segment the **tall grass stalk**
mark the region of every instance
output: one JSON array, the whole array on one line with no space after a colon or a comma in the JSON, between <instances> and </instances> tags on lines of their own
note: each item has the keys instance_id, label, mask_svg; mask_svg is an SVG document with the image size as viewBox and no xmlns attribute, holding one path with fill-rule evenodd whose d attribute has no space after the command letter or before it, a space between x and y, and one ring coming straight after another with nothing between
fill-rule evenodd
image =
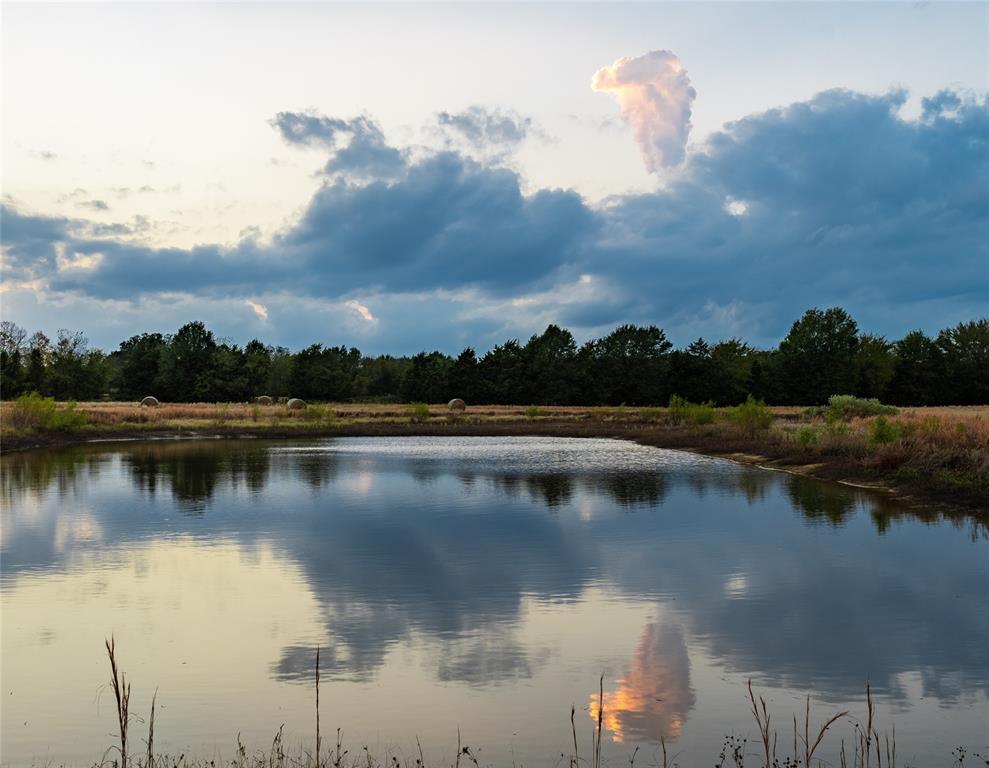
<instances>
[{"instance_id":1,"label":"tall grass stalk","mask_svg":"<svg viewBox=\"0 0 989 768\"><path fill-rule=\"evenodd\" d=\"M317 645L316 654L315 677L315 700L316 722L315 758L316 768L320 768L321 741L320 728L320 717L319 696L320 674L319 664L320 658L320 649Z\"/></svg>"},{"instance_id":2,"label":"tall grass stalk","mask_svg":"<svg viewBox=\"0 0 989 768\"><path fill-rule=\"evenodd\" d=\"M155 764L153 743L154 741L154 727L156 700L158 689L156 688L154 693L152 699L149 723L149 729L147 743L147 751L146 768L154 768Z\"/></svg>"},{"instance_id":3,"label":"tall grass stalk","mask_svg":"<svg viewBox=\"0 0 989 768\"><path fill-rule=\"evenodd\" d=\"M119 744L116 748L120 755L120 768L127 768L128 752L127 744L129 715L130 684L126 682L123 673L119 671L116 658L114 638L111 634L111 639L105 641L111 668L111 686L114 693L118 720L119 736Z\"/></svg>"},{"instance_id":4,"label":"tall grass stalk","mask_svg":"<svg viewBox=\"0 0 989 768\"><path fill-rule=\"evenodd\" d=\"M599 697L597 717L596 736L592 735L592 740L594 745L593 760L593 768L601 768L601 744L603 716L603 679L604 675L602 674L599 680Z\"/></svg>"}]
</instances>

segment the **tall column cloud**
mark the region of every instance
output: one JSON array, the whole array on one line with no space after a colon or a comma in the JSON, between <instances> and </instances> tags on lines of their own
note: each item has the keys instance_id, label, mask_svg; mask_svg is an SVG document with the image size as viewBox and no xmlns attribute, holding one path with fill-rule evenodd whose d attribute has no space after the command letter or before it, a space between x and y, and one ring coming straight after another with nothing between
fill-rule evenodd
<instances>
[{"instance_id":1,"label":"tall column cloud","mask_svg":"<svg viewBox=\"0 0 989 768\"><path fill-rule=\"evenodd\" d=\"M632 128L648 171L652 173L677 165L684 160L686 143L691 129L691 107L696 94L678 56L668 50L656 50L634 58L622 57L609 66L603 67L594 74L591 85L593 91L614 94L619 104L622 116Z\"/></svg>"}]
</instances>

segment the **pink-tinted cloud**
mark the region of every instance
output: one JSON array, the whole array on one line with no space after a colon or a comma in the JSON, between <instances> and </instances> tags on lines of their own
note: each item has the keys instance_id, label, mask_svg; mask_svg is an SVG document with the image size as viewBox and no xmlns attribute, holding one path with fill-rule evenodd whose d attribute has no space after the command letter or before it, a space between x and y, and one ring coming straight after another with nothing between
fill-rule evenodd
<instances>
[{"instance_id":1,"label":"pink-tinted cloud","mask_svg":"<svg viewBox=\"0 0 989 768\"><path fill-rule=\"evenodd\" d=\"M593 76L591 86L594 91L614 94L619 104L622 115L632 128L647 168L652 173L678 164L684 160L686 143L691 129L691 107L696 93L679 58L670 51L656 50L634 58L622 57L609 66L599 69Z\"/></svg>"}]
</instances>

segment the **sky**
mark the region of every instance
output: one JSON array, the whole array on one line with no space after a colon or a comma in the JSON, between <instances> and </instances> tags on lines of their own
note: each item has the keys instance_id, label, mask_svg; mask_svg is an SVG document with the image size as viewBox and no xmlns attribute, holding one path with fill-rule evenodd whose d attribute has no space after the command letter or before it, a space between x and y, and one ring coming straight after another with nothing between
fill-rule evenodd
<instances>
[{"instance_id":1,"label":"sky","mask_svg":"<svg viewBox=\"0 0 989 768\"><path fill-rule=\"evenodd\" d=\"M241 344L254 337L295 349L314 343L354 345L371 354L489 347L562 323L582 341L626 322L660 325L675 343L741 337L760 345L775 344L804 309L844 305L864 329L896 338L917 327L929 332L989 313L989 3L886 3L408 4L130 3L0 5L2 56L0 108L2 286L0 316L32 330L82 329L94 346L110 348L139 331L172 332L189 320L202 319L220 336Z\"/></svg>"}]
</instances>

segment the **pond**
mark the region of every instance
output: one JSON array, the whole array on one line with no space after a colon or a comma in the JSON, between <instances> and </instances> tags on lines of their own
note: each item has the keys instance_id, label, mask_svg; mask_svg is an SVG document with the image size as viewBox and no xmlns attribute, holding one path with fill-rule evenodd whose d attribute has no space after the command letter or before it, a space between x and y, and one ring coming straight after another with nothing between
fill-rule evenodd
<instances>
[{"instance_id":1,"label":"pond","mask_svg":"<svg viewBox=\"0 0 989 768\"><path fill-rule=\"evenodd\" d=\"M341 727L345 749L414 763L419 738L428 765L450 765L455 759L458 732L482 765L566 765L572 749L571 704L582 759L588 758L602 674L604 759L622 766L639 745L637 764L657 763L661 739L680 765L716 765L726 736L748 737L747 752L759 751L745 683L766 697L783 755L792 753L792 718L812 695L812 721L846 708L852 713L833 728L820 755L835 759L842 739L850 746L865 712L865 685L873 687L878 733L895 733L900 764L947 764L955 746L989 753L989 542L983 525L915 513L885 498L830 484L617 440L526 438L355 438L297 442L214 440L120 442L6 456L2 459L2 763L8 765L98 763L117 730L104 639L114 635L121 666L133 684L132 749L143 750L152 695L157 691L155 745L171 753L228 761L235 756L238 733L249 752L268 748L281 724L288 751L313 749L315 650L320 647L322 743L332 746Z\"/></svg>"}]
</instances>

